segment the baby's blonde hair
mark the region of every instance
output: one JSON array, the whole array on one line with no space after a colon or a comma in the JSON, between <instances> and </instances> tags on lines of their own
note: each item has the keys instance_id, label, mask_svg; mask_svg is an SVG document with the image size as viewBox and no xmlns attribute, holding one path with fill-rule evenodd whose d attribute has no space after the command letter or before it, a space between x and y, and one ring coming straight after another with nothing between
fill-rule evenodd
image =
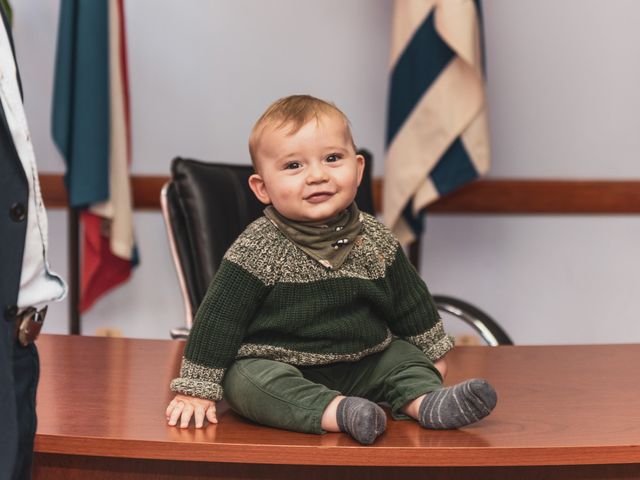
<instances>
[{"instance_id":1,"label":"baby's blonde hair","mask_svg":"<svg viewBox=\"0 0 640 480\"><path fill-rule=\"evenodd\" d=\"M291 124L289 135L294 134L313 118L319 123L322 116L334 114L343 119L351 142L355 151L355 145L352 135L349 121L345 114L332 103L317 98L309 95L293 95L279 99L271 104L256 122L249 137L249 150L253 166L257 169L257 161L256 154L259 141L265 127L272 126L277 129Z\"/></svg>"}]
</instances>

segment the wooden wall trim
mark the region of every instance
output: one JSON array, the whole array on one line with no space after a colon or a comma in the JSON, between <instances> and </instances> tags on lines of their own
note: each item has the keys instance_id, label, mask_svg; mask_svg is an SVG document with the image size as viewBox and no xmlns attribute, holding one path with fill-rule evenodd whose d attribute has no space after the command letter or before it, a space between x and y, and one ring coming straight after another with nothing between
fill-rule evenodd
<instances>
[{"instance_id":1,"label":"wooden wall trim","mask_svg":"<svg viewBox=\"0 0 640 480\"><path fill-rule=\"evenodd\" d=\"M449 195L442 198L427 209L433 213L538 214L640 214L640 181L598 180L543 180L487 179L472 183Z\"/></svg>"},{"instance_id":2,"label":"wooden wall trim","mask_svg":"<svg viewBox=\"0 0 640 480\"><path fill-rule=\"evenodd\" d=\"M640 180L601 180L483 179L472 183L440 199L427 209L431 213L463 214L467 213L478 214L640 214ZM156 210L160 208L159 197L162 185L168 180L168 176L149 176L133 175L132 182L135 209L144 210ZM67 197L61 174L41 174L40 179L44 200L47 207L52 209L67 208ZM374 201L377 211L381 210L382 179L377 178L373 180Z\"/></svg>"},{"instance_id":3,"label":"wooden wall trim","mask_svg":"<svg viewBox=\"0 0 640 480\"><path fill-rule=\"evenodd\" d=\"M134 201L134 208L138 210L159 210L160 206L159 197L162 186L169 180L169 176L137 175L131 176ZM48 174L40 174L40 182L44 201L47 208L52 209L60 209L68 207L68 196L63 181L63 175L46 173Z\"/></svg>"}]
</instances>

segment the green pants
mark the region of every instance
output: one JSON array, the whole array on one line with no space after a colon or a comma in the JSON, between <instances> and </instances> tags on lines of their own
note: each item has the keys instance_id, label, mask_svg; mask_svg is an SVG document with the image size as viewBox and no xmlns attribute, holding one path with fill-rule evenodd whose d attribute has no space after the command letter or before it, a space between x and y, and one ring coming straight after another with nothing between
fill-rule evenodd
<instances>
[{"instance_id":1,"label":"green pants","mask_svg":"<svg viewBox=\"0 0 640 480\"><path fill-rule=\"evenodd\" d=\"M386 350L368 356L357 362L343 362L317 367L296 367L277 361L255 358L237 360L230 368L223 379L224 396L232 409L241 415L261 424L284 429L309 433L324 433L321 427L322 415L329 403L338 395L363 397L375 402L385 402L390 404L394 419L407 418L400 410L411 400L442 387L442 378L432 362L415 346L402 340L394 340Z\"/></svg>"}]
</instances>

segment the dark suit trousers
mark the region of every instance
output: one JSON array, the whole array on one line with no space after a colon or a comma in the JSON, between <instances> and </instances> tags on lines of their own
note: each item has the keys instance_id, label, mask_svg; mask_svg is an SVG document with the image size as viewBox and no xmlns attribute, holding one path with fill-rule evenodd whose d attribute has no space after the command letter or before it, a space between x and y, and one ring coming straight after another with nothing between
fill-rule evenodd
<instances>
[{"instance_id":1,"label":"dark suit trousers","mask_svg":"<svg viewBox=\"0 0 640 480\"><path fill-rule=\"evenodd\" d=\"M24 347L20 346L16 341L11 341L10 355L4 355L2 360L11 359L0 368L0 374L4 377L1 385L0 402L4 418L2 428L4 432L0 434L0 443L4 448L0 448L0 480L27 480L31 478L31 466L33 455L33 444L36 427L36 414L35 410L36 390L39 377L39 362L37 350L34 344Z\"/></svg>"}]
</instances>

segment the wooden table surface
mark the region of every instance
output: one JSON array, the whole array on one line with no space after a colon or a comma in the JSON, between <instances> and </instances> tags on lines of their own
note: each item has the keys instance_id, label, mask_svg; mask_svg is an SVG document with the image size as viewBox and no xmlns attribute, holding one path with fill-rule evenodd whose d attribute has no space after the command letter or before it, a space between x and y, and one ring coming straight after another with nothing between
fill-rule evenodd
<instances>
[{"instance_id":1,"label":"wooden table surface","mask_svg":"<svg viewBox=\"0 0 640 480\"><path fill-rule=\"evenodd\" d=\"M38 341L41 360L41 379L38 392L38 427L35 450L44 459L53 455L257 464L356 466L451 467L640 464L640 345L458 347L449 354L449 384L471 377L486 377L498 390L498 404L492 415L477 424L455 431L428 431L411 421L389 421L387 432L371 447L361 446L343 434L313 435L287 432L257 425L243 419L221 405L218 424L199 430L192 428L184 430L166 425L164 410L171 397L167 384L178 372L183 342L173 341L43 335Z\"/></svg>"}]
</instances>

